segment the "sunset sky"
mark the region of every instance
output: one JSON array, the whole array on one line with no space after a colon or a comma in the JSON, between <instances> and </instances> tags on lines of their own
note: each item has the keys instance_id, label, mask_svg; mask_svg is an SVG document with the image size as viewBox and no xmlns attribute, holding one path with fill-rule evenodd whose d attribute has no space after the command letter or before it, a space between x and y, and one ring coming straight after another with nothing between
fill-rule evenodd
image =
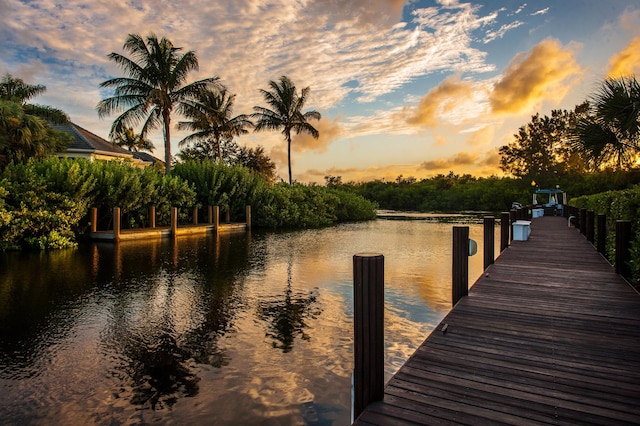
<instances>
[{"instance_id":1,"label":"sunset sky","mask_svg":"<svg viewBox=\"0 0 640 426\"><path fill-rule=\"evenodd\" d=\"M236 96L235 114L253 113L253 106L264 104L258 90L282 75L288 75L299 88L311 86L311 93L306 109L317 109L324 117L316 125L321 138L295 137L292 145L293 177L297 181L323 183L326 175L341 176L343 181L383 179L392 180L398 176L422 178L451 171L482 176L499 173L497 148L511 141L514 133L536 113L549 114L553 108L571 109L592 94L607 75L640 74L640 3L636 0L534 0L524 1L312 0L157 1L0 0L0 74L9 73L33 84L45 84L47 91L32 102L57 107L68 113L73 122L107 139L113 117L99 119L94 106L110 93L99 90L99 83L123 73L107 56L111 51L127 55L122 46L128 33L165 35L177 46L196 51L201 67L190 80L217 75ZM280 133L251 133L236 140L240 145L262 145L278 166L279 175L286 179L286 145ZM161 130L149 135L156 145L155 156L163 158ZM173 130L172 151L177 153L178 143L185 135Z\"/></svg>"}]
</instances>

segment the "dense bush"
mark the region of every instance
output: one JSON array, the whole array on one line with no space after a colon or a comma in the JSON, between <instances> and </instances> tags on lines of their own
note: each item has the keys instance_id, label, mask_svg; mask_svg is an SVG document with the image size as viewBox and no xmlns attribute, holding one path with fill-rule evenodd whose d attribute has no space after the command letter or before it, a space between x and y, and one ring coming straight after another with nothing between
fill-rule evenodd
<instances>
[{"instance_id":1,"label":"dense bush","mask_svg":"<svg viewBox=\"0 0 640 426\"><path fill-rule=\"evenodd\" d=\"M575 207L582 208L593 211L597 214L605 214L607 218L607 227L610 231L615 229L615 222L618 220L628 220L632 221L632 229L633 237L631 245L631 254L630 267L632 274L632 279L637 287L640 283L640 186L636 186L628 189L617 191L609 191L593 195L574 198L570 200L570 204ZM607 251L609 259L613 264L615 257L615 252L614 239L610 238L607 242Z\"/></svg>"}]
</instances>

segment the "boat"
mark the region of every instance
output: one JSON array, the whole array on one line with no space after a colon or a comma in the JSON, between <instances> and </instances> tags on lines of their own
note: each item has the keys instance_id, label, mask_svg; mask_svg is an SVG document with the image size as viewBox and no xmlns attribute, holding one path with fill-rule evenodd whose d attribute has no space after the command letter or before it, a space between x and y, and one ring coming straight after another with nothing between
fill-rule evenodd
<instances>
[{"instance_id":1,"label":"boat","mask_svg":"<svg viewBox=\"0 0 640 426\"><path fill-rule=\"evenodd\" d=\"M558 185L556 188L550 189L537 189L533 194L532 213L532 217L539 217L544 215L549 216L562 216L564 211L564 207L567 203L567 196L566 192L560 189Z\"/></svg>"}]
</instances>

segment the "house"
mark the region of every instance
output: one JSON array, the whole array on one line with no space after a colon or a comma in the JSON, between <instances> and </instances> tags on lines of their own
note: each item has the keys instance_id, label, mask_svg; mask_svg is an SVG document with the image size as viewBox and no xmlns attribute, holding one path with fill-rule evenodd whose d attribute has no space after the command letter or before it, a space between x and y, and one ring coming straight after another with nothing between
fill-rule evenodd
<instances>
[{"instance_id":1,"label":"house","mask_svg":"<svg viewBox=\"0 0 640 426\"><path fill-rule=\"evenodd\" d=\"M141 167L145 167L161 161L149 154L142 152L133 152L120 147L83 128L72 122L64 124L50 125L54 130L61 131L71 135L72 139L65 151L57 153L58 156L64 158L85 158L90 161L99 160L111 161L115 160L124 161L131 161L134 166Z\"/></svg>"}]
</instances>

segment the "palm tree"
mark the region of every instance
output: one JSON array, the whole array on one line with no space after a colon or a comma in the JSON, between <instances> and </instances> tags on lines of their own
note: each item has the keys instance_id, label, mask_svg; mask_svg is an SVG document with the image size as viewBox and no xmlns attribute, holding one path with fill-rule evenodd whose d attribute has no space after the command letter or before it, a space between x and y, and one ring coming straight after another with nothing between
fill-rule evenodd
<instances>
[{"instance_id":1,"label":"palm tree","mask_svg":"<svg viewBox=\"0 0 640 426\"><path fill-rule=\"evenodd\" d=\"M613 164L620 169L626 168L634 163L640 150L640 85L634 76L605 80L598 93L592 97L592 113L577 122L575 130L574 143L578 149L587 154L596 168L604 164Z\"/></svg>"},{"instance_id":2,"label":"palm tree","mask_svg":"<svg viewBox=\"0 0 640 426\"><path fill-rule=\"evenodd\" d=\"M171 41L163 37L160 41L153 32L145 40L139 34L129 34L122 48L130 53L133 60L114 52L107 56L121 67L127 76L107 80L99 85L103 88L114 88L114 95L99 102L97 106L98 113L101 118L112 113L125 109L115 120L109 136L113 137L128 127L134 127L144 120L141 134L144 138L150 130L162 125L164 138L166 171L169 172L171 165L170 122L174 107L180 108L183 102L193 98L206 87L218 85L219 78L216 76L200 80L184 85L189 72L198 69L198 59L192 50L179 55L182 48L174 47Z\"/></svg>"},{"instance_id":3,"label":"palm tree","mask_svg":"<svg viewBox=\"0 0 640 426\"><path fill-rule=\"evenodd\" d=\"M287 143L289 183L292 184L291 159L291 135L292 131L298 134L304 132L310 134L315 138L319 138L319 132L307 121L312 119L320 120L321 114L314 110L301 113L310 91L309 87L304 88L298 95L295 85L288 77L282 76L278 82L274 81L269 82L270 90L260 90L266 102L272 109L258 106L254 107L255 113L251 116L257 119L254 131L273 130L281 130Z\"/></svg>"},{"instance_id":4,"label":"palm tree","mask_svg":"<svg viewBox=\"0 0 640 426\"><path fill-rule=\"evenodd\" d=\"M233 137L248 133L247 127L254 126L248 115L241 114L232 118L235 99L235 94L231 95L223 86L220 90L210 90L206 89L199 92L197 98L184 102L181 106L181 113L192 120L179 122L177 126L179 130L186 130L194 132L178 143L181 147L190 142L213 142L215 153L212 157L222 161L222 141L232 141Z\"/></svg>"},{"instance_id":5,"label":"palm tree","mask_svg":"<svg viewBox=\"0 0 640 426\"><path fill-rule=\"evenodd\" d=\"M47 87L43 85L33 85L26 83L21 78L16 78L9 74L5 74L0 81L0 100L17 103L21 108L24 113L35 116L54 124L60 124L67 123L69 119L65 112L49 106L36 105L26 103L30 99L45 92Z\"/></svg>"},{"instance_id":6,"label":"palm tree","mask_svg":"<svg viewBox=\"0 0 640 426\"><path fill-rule=\"evenodd\" d=\"M155 147L151 141L145 138L140 134L136 134L133 128L125 128L124 131L116 135L113 139L113 143L118 146L122 147L126 147L129 151L136 152L142 151L144 150L152 152L155 148Z\"/></svg>"}]
</instances>

